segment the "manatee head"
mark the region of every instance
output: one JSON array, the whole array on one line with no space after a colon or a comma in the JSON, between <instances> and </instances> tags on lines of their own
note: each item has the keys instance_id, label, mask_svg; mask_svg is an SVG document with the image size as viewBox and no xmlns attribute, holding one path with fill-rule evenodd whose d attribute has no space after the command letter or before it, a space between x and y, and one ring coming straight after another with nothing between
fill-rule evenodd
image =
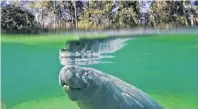
<instances>
[{"instance_id":1,"label":"manatee head","mask_svg":"<svg viewBox=\"0 0 198 109\"><path fill-rule=\"evenodd\" d=\"M59 76L59 83L61 86L65 91L71 100L74 101L89 99L91 98L91 97L95 92L97 85L94 79L90 70L77 66L72 65L70 66L66 66L61 69ZM94 82L92 81L94 80Z\"/></svg>"},{"instance_id":2,"label":"manatee head","mask_svg":"<svg viewBox=\"0 0 198 109\"><path fill-rule=\"evenodd\" d=\"M68 42L70 43L66 42L65 46L68 46L69 51L72 52L81 52L86 51L87 47L88 47L88 43L86 43L87 41L82 40L80 41L72 41Z\"/></svg>"}]
</instances>

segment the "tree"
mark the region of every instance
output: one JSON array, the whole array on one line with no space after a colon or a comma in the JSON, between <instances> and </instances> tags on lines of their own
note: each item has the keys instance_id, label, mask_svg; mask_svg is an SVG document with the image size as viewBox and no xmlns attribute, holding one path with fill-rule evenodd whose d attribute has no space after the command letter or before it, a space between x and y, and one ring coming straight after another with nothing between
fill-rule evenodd
<instances>
[{"instance_id":1,"label":"tree","mask_svg":"<svg viewBox=\"0 0 198 109\"><path fill-rule=\"evenodd\" d=\"M10 33L17 32L26 33L30 33L37 29L37 26L35 24L34 15L31 13L22 9L19 7L12 5L8 5L10 6L2 7L1 12L2 16L1 21L1 25L3 32Z\"/></svg>"},{"instance_id":2,"label":"tree","mask_svg":"<svg viewBox=\"0 0 198 109\"><path fill-rule=\"evenodd\" d=\"M170 24L170 26L174 26L175 24L175 26L179 25L181 26L185 26L185 17L183 11L183 1L155 1L152 5L150 14L152 19L150 19L152 23L156 24L156 26L164 25L166 24Z\"/></svg>"},{"instance_id":3,"label":"tree","mask_svg":"<svg viewBox=\"0 0 198 109\"><path fill-rule=\"evenodd\" d=\"M88 5L88 8L85 10L83 12L80 16L79 19L78 28L83 29L102 29L109 28L110 22L111 24L110 19L111 11L113 7L113 2L111 1L90 1Z\"/></svg>"}]
</instances>

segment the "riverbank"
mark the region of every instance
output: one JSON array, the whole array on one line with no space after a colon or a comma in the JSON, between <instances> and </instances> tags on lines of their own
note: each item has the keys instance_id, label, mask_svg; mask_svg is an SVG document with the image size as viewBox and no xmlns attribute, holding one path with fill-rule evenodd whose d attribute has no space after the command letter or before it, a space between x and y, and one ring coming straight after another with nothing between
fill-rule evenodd
<instances>
[{"instance_id":1,"label":"riverbank","mask_svg":"<svg viewBox=\"0 0 198 109\"><path fill-rule=\"evenodd\" d=\"M101 2L95 1L78 1L74 2L68 1L22 1L2 1L1 7L2 19L2 24L1 22L2 29L6 34L11 32L18 33L34 33L51 29L56 30L62 29L67 30L77 29L78 30L93 30L118 29L140 27L152 27L156 28L179 27L187 27L194 26L198 25L198 10L198 2L194 1L188 2L190 1L120 1L114 0L116 1L105 1Z\"/></svg>"}]
</instances>

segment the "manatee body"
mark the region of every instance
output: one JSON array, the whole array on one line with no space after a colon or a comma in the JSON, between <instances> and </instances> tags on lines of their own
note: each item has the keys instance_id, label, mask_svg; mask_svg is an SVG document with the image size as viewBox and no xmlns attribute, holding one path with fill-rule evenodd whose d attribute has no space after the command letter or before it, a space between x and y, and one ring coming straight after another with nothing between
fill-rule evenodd
<instances>
[{"instance_id":1,"label":"manatee body","mask_svg":"<svg viewBox=\"0 0 198 109\"><path fill-rule=\"evenodd\" d=\"M139 89L115 77L92 68L87 68L76 66L66 66L61 69L59 76L59 82L61 86L62 86L69 97L72 101L75 101L80 109L163 109L160 105L153 100L149 96Z\"/></svg>"}]
</instances>

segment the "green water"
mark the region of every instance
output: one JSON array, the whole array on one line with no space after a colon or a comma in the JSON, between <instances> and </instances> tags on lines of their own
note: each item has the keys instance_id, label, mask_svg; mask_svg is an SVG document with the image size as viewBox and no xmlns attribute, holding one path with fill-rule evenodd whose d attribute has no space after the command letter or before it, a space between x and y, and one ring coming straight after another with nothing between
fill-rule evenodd
<instances>
[{"instance_id":1,"label":"green water","mask_svg":"<svg viewBox=\"0 0 198 109\"><path fill-rule=\"evenodd\" d=\"M146 92L158 102L168 109L198 109L198 68L198 36L193 35L171 36L167 37L166 35L159 37L153 37L149 36L145 37L134 37L132 40L128 41L126 46L120 50L112 54L116 57L109 60L117 63L111 64L105 64L89 65L92 67L115 76L132 84ZM2 43L2 79L1 83L2 87L2 102L6 105L7 109L77 109L76 105L67 98L58 83L58 74L62 66L60 65L58 57L58 50L64 46L59 47L52 45L48 46L19 44L5 42L7 43Z\"/></svg>"}]
</instances>

